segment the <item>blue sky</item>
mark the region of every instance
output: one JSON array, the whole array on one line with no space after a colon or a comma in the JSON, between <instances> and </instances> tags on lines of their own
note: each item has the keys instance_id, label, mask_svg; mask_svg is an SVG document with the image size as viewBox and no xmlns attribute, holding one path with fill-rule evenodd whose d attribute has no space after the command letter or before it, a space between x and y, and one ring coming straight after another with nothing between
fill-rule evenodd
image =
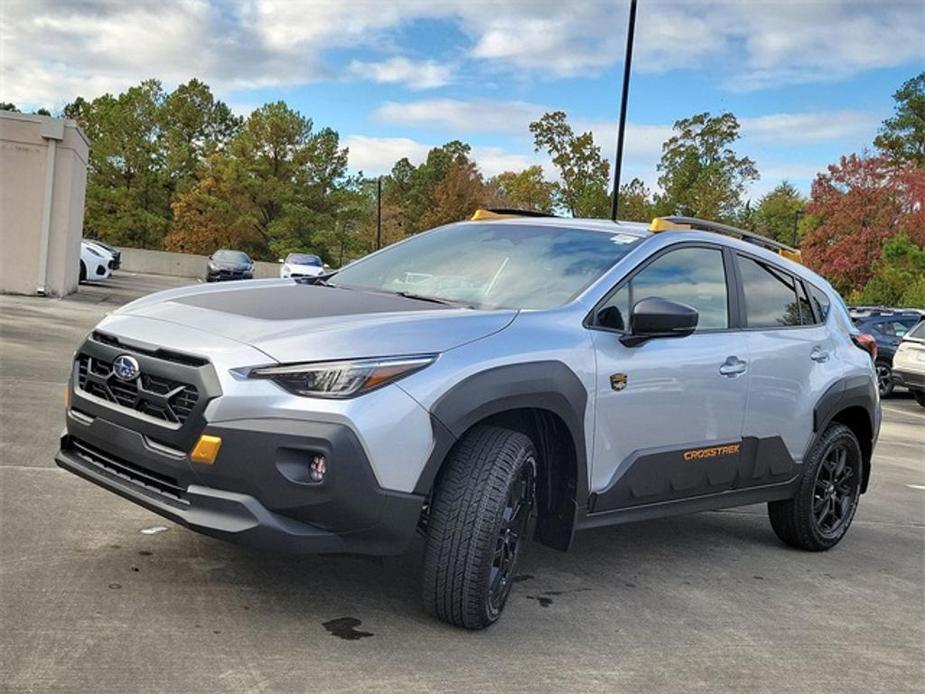
<instances>
[{"instance_id":1,"label":"blue sky","mask_svg":"<svg viewBox=\"0 0 925 694\"><path fill-rule=\"evenodd\" d=\"M323 1L269 0L154 2L7 0L0 7L0 99L26 107L59 107L79 94L87 98L118 91L145 78L158 77L169 88L194 76L204 80L241 114L269 100L283 99L322 126L335 127L350 150L350 167L371 174L385 173L401 155L420 162L428 148L456 138L467 141L486 175L539 163L555 175L544 155L534 152L527 125L546 110L563 109L578 130L591 130L607 156L613 155L628 1L539 0L497 3L468 0ZM755 159L763 178L750 191L755 198L786 178L807 191L813 176L840 155L868 148L882 120L892 112L892 93L925 65L925 4L918 0L640 0L624 177L639 176L654 188L659 151L675 120L703 111L733 111L743 125L738 151Z\"/></svg>"}]
</instances>

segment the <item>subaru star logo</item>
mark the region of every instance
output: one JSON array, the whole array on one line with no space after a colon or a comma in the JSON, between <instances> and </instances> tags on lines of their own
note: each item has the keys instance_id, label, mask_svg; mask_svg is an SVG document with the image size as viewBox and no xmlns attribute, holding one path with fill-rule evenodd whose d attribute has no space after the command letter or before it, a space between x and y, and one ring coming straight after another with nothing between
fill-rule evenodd
<instances>
[{"instance_id":1,"label":"subaru star logo","mask_svg":"<svg viewBox=\"0 0 925 694\"><path fill-rule=\"evenodd\" d=\"M113 373L119 379L125 381L130 381L138 377L140 373L140 367L139 363L134 357L127 355L120 355L113 361Z\"/></svg>"}]
</instances>

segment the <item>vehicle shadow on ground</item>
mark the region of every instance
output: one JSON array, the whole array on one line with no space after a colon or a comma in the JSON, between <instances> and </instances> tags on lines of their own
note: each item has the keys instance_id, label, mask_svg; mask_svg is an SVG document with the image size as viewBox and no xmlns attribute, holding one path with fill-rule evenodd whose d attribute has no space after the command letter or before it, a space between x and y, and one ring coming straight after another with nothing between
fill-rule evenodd
<instances>
[{"instance_id":1,"label":"vehicle shadow on ground","mask_svg":"<svg viewBox=\"0 0 925 694\"><path fill-rule=\"evenodd\" d=\"M420 595L424 542L418 537L403 556L378 558L349 555L295 556L271 554L199 537L185 537L179 527L165 553L187 564L196 583L205 582L219 594L232 596L247 610L269 610L280 618L306 618L324 622L341 619L369 619L371 610L378 617L385 615L427 623L431 619L421 606ZM641 573L664 578L676 574L680 583L682 578L710 574L724 557L737 556L750 549L765 552L771 549L788 552L772 533L761 506L748 511L709 513L585 531L577 535L573 549L566 554L530 542L518 566L518 585L512 600L528 598L543 608L567 593L635 587ZM189 580L174 574L171 580Z\"/></svg>"}]
</instances>

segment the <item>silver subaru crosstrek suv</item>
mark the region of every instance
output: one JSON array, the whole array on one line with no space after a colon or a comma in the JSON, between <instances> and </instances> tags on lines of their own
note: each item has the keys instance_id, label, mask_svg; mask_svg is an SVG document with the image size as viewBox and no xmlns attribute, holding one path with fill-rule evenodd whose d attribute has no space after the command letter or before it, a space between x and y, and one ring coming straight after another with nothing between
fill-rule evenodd
<instances>
[{"instance_id":1,"label":"silver subaru crosstrek suv","mask_svg":"<svg viewBox=\"0 0 925 694\"><path fill-rule=\"evenodd\" d=\"M218 538L289 552L395 554L406 551L417 533L424 536L423 598L427 609L442 620L468 628L483 628L498 619L511 590L518 556L527 537L563 551L571 546L575 530L767 501L772 529L784 543L809 550L827 550L843 539L869 482L872 452L881 422L877 384L872 358L852 336L848 310L823 278L783 256L796 252L745 232L682 217L643 224L483 213L473 221L452 224L406 239L326 276L173 289L134 301L106 317L76 350L69 386L66 424L57 464L184 526Z\"/></svg>"}]
</instances>

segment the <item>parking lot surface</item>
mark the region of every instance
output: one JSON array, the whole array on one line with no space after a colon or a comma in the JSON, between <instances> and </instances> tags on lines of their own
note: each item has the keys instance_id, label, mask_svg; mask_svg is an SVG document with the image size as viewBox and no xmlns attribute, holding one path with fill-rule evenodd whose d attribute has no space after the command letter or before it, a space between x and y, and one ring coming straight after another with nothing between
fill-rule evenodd
<instances>
[{"instance_id":1,"label":"parking lot surface","mask_svg":"<svg viewBox=\"0 0 925 694\"><path fill-rule=\"evenodd\" d=\"M884 421L874 461L872 481L847 538L831 552L813 554L786 548L772 534L763 505L583 532L568 555L533 544L522 558L519 580L502 621L484 632L469 633L435 622L418 606L420 543L405 556L380 560L345 557L291 557L259 553L194 534L57 468L53 460L63 422L63 387L77 343L106 312L137 296L191 281L118 273L106 285L82 286L78 296L63 301L0 295L0 692L42 692L577 691L924 692L925 686L925 412L905 392L883 402Z\"/></svg>"}]
</instances>

